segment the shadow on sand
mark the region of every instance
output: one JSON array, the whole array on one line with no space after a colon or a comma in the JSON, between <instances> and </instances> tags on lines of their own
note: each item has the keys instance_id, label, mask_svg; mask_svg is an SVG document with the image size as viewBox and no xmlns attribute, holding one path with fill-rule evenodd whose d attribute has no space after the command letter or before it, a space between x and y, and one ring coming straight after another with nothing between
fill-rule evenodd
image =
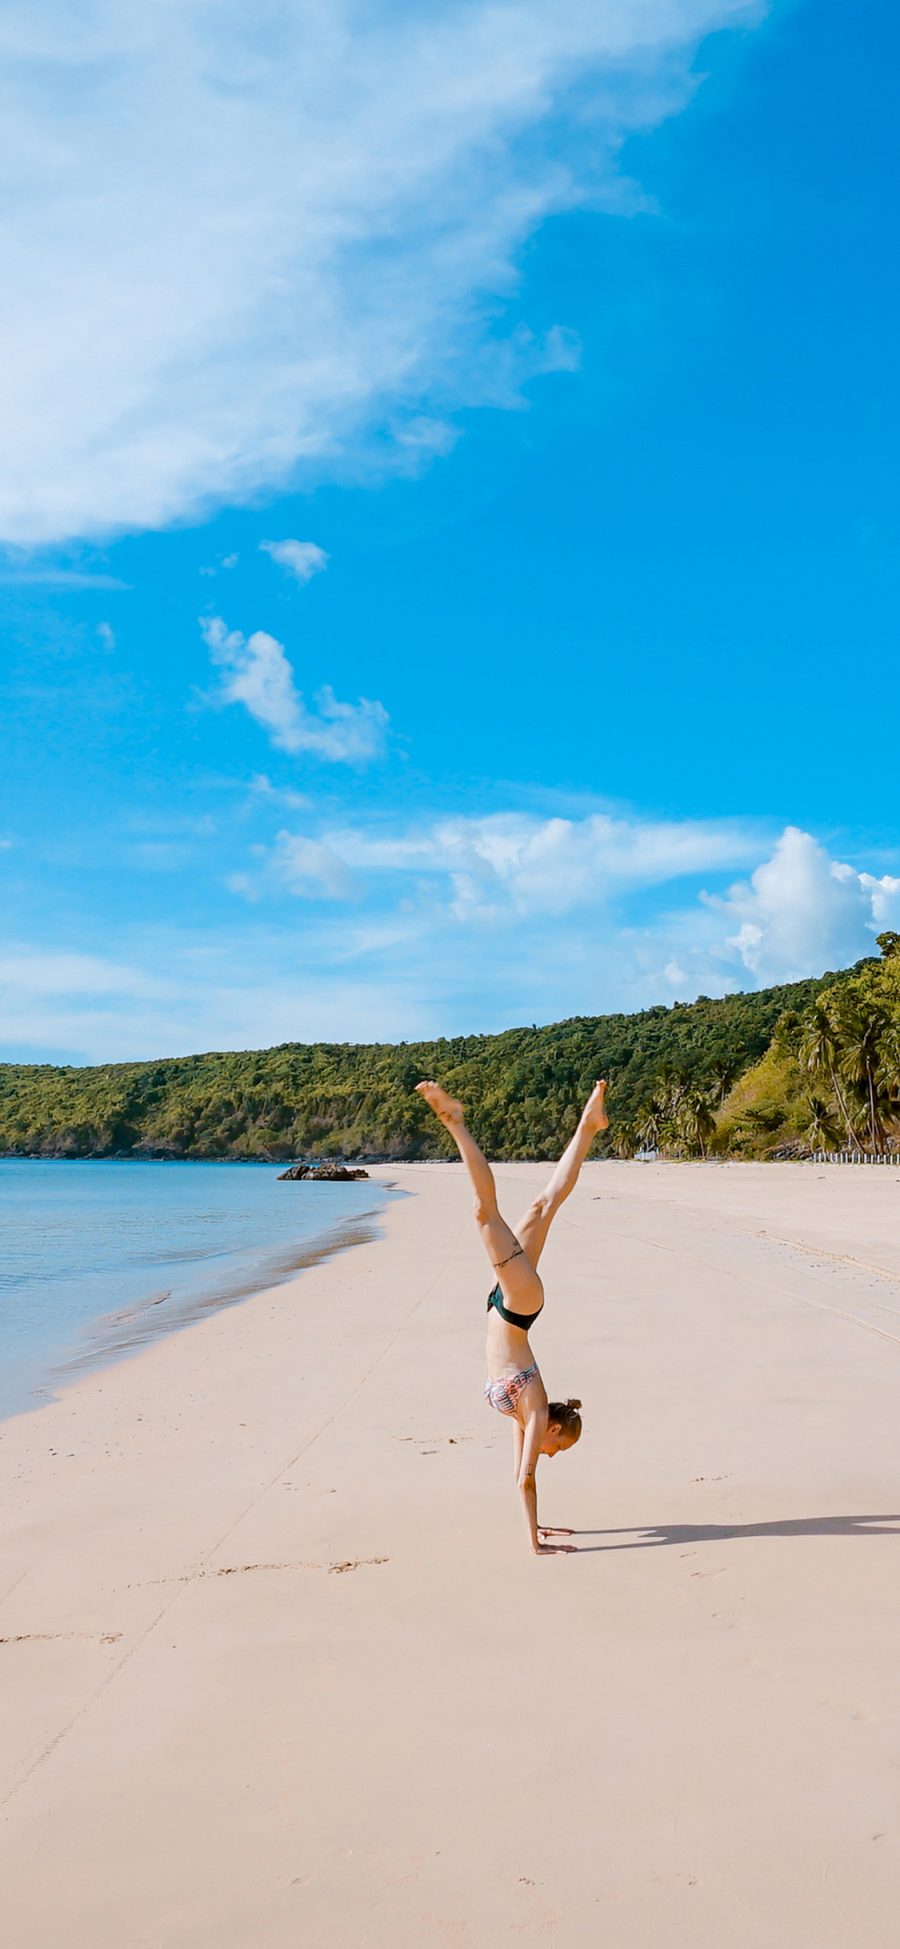
<instances>
[{"instance_id":1,"label":"shadow on sand","mask_svg":"<svg viewBox=\"0 0 900 1949\"><path fill-rule=\"evenodd\" d=\"M620 1540L574 1545L574 1553L652 1548L763 1537L772 1538L790 1538L806 1536L845 1537L900 1536L900 1515L894 1514L798 1518L747 1524L674 1524L622 1529L572 1531L574 1537L597 1536Z\"/></svg>"}]
</instances>

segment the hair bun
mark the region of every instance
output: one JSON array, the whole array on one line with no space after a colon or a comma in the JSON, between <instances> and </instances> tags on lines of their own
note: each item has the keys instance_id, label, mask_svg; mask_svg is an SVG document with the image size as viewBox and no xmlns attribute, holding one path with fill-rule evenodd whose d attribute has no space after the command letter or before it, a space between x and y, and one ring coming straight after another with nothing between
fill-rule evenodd
<instances>
[{"instance_id":1,"label":"hair bun","mask_svg":"<svg viewBox=\"0 0 900 1949\"><path fill-rule=\"evenodd\" d=\"M580 1399L573 1398L569 1398L566 1404L568 1408L577 1411L581 1409L582 1403Z\"/></svg>"}]
</instances>

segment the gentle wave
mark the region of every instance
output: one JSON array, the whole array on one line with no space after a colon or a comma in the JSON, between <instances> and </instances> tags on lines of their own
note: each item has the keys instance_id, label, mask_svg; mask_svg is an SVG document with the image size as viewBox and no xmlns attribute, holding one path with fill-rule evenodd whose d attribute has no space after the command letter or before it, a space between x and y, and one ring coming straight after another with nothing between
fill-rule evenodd
<instances>
[{"instance_id":1,"label":"gentle wave","mask_svg":"<svg viewBox=\"0 0 900 1949\"><path fill-rule=\"evenodd\" d=\"M333 1252L372 1237L389 1191L376 1182L278 1182L278 1165L0 1159L0 1415L39 1405L65 1378L129 1353L219 1307L232 1304Z\"/></svg>"}]
</instances>

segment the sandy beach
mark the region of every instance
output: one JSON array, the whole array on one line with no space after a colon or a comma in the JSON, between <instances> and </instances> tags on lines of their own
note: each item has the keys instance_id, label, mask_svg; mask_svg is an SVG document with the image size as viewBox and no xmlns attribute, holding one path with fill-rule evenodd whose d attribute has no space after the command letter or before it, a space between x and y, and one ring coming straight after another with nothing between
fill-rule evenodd
<instances>
[{"instance_id":1,"label":"sandy beach","mask_svg":"<svg viewBox=\"0 0 900 1949\"><path fill-rule=\"evenodd\" d=\"M900 1455L900 1171L806 1166L590 1164L552 1232L543 1265L548 1305L533 1339L550 1392L584 1399L583 1442L538 1471L541 1519L577 1529L575 1556L531 1557L512 1480L510 1428L482 1402L485 1268L460 1167L401 1167L376 1173L411 1194L388 1206L383 1235L68 1388L59 1400L1 1427L2 1898L10 1949L485 1949L500 1942L572 1949L889 1949L900 1902ZM501 1201L511 1220L547 1172L537 1164L499 1166Z\"/></svg>"}]
</instances>

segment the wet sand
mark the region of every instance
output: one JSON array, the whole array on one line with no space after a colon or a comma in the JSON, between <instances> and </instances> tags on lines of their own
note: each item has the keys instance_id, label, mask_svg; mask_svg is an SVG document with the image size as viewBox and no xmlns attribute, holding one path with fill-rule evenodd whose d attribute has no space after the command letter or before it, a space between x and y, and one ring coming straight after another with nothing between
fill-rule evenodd
<instances>
[{"instance_id":1,"label":"wet sand","mask_svg":"<svg viewBox=\"0 0 900 1949\"><path fill-rule=\"evenodd\" d=\"M577 1555L531 1557L512 1485L510 1429L481 1401L485 1272L460 1169L412 1166L378 1173L412 1192L385 1212L385 1234L67 1388L60 1400L1 1428L0 1665L3 1674L0 1887L14 1949L408 1949L535 1943L562 1949L884 1949L895 1940L900 1876L897 1643L900 1608L900 1173L822 1167L591 1165L558 1221L543 1263L549 1303L533 1339L550 1391L584 1398L584 1441L540 1470L541 1518L575 1526ZM502 1203L512 1218L545 1174L539 1165L499 1166Z\"/></svg>"}]
</instances>

